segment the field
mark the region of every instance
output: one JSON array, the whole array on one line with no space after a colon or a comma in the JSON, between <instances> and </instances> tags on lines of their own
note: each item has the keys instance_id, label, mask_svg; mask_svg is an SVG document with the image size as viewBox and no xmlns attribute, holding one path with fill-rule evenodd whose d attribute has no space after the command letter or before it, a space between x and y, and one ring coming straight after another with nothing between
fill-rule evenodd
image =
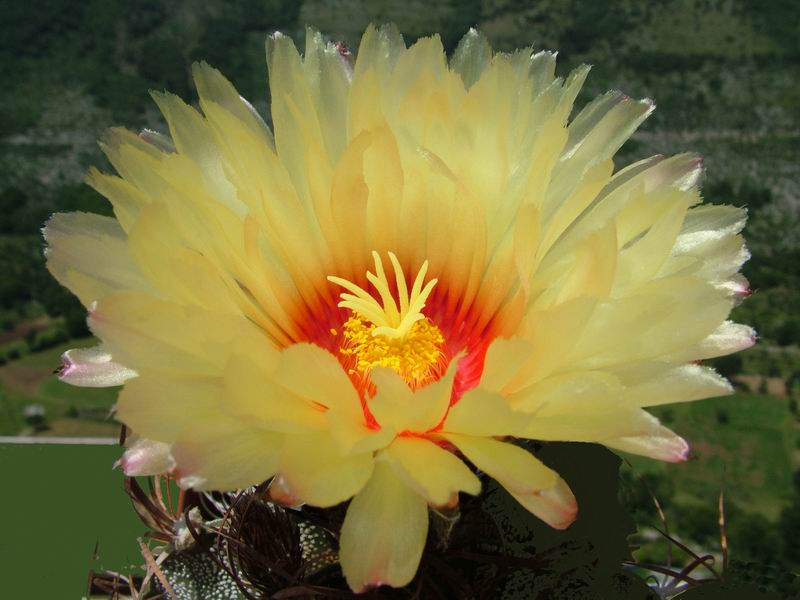
<instances>
[{"instance_id":1,"label":"field","mask_svg":"<svg viewBox=\"0 0 800 600\"><path fill-rule=\"evenodd\" d=\"M667 475L675 486L674 502L684 504L698 501L715 506L720 490L724 487L729 500L749 509L757 510L772 520L776 519L780 510L792 494L792 472L798 465L796 442L800 428L790 411L786 400L764 395L738 393L733 396L706 400L663 408L658 411L663 421L687 438L692 448L691 458L687 463L674 465L633 457L629 458L637 471Z\"/></svg>"},{"instance_id":2,"label":"field","mask_svg":"<svg viewBox=\"0 0 800 600\"><path fill-rule=\"evenodd\" d=\"M0 468L4 481L3 493L0 497L0 510L6 517L4 525L4 541L0 546L0 564L4 565L3 598L48 599L79 599L85 594L88 570L112 569L127 574L142 562L137 540L145 531L123 490L123 476L119 469L110 468L120 453L115 446L0 444Z\"/></svg>"},{"instance_id":3,"label":"field","mask_svg":"<svg viewBox=\"0 0 800 600\"><path fill-rule=\"evenodd\" d=\"M32 434L47 436L117 437L120 427L108 418L110 410L116 398L117 390L113 388L78 388L62 383L53 373L61 364L60 355L69 348L90 346L97 342L92 338L82 338L39 352L29 354L0 367L0 435ZM23 410L30 405L40 405L44 410L44 428L39 431L25 421Z\"/></svg>"}]
</instances>

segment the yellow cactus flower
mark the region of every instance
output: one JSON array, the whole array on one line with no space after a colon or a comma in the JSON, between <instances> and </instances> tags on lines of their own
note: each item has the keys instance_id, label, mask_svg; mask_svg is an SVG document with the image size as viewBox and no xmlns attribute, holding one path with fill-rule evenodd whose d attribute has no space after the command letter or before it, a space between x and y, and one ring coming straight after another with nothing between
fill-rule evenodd
<instances>
[{"instance_id":1,"label":"yellow cactus flower","mask_svg":"<svg viewBox=\"0 0 800 600\"><path fill-rule=\"evenodd\" d=\"M569 116L589 67L556 78L553 52L494 53L481 33L468 32L449 61L436 35L406 46L395 27L367 29L354 60L310 30L302 56L289 38L276 33L267 42L274 133L222 75L204 63L193 66L200 111L167 93L152 94L169 124L169 135L112 130L102 144L119 177L92 170L87 181L113 204L115 218L79 213L54 215L45 227L49 269L88 307L90 327L104 345L69 356L64 380L95 386L124 382L116 415L143 439L128 463L169 465L185 488L231 490L270 480L275 501L329 507L350 500L340 537L340 563L352 590L409 584L416 572L428 530L428 507L453 506L461 493L480 493L476 468L496 480L528 510L557 529L576 519L576 500L562 478L512 441L516 438L581 441L670 461L686 459L688 445L643 408L730 393L729 382L698 362L752 345L753 330L725 320L748 284L737 272L748 256L740 234L746 214L736 207L703 205L697 183L703 167L697 156L653 157L616 171L611 158L654 107L612 91Z\"/></svg>"}]
</instances>

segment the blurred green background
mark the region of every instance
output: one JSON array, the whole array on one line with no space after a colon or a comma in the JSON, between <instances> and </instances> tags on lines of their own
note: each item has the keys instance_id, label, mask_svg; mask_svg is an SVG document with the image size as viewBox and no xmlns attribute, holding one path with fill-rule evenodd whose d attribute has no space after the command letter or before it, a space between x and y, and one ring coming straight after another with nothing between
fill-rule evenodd
<instances>
[{"instance_id":1,"label":"blurred green background","mask_svg":"<svg viewBox=\"0 0 800 600\"><path fill-rule=\"evenodd\" d=\"M0 471L3 481L3 492L0 496L0 514L4 515L3 539L0 543L0 572L3 576L0 597L10 600L77 600L86 594L89 570L113 569L125 575L136 573L143 562L137 540L145 531L123 490L123 474L110 468L120 452L115 446L69 446L0 444Z\"/></svg>"},{"instance_id":2,"label":"blurred green background","mask_svg":"<svg viewBox=\"0 0 800 600\"><path fill-rule=\"evenodd\" d=\"M663 504L673 532L695 548L718 553L717 496L725 481L732 556L800 569L800 286L800 201L797 184L800 139L800 4L794 1L698 0L619 1L417 0L224 0L190 1L36 0L4 4L0 24L0 335L0 434L115 436L118 428L106 418L117 391L72 389L51 376L64 349L91 344L82 307L44 270L39 228L53 211L82 210L110 214L109 204L81 182L90 164L110 170L95 140L112 125L166 130L146 91L167 89L193 101L190 64L203 59L222 70L265 117L269 106L264 49L265 36L278 29L302 41L306 23L355 49L367 23L395 21L409 41L437 31L450 52L469 26L478 26L501 51L528 45L559 50L561 74L583 62L595 65L578 105L611 88L658 101L658 110L623 148L616 162L621 166L644 156L694 150L705 155L707 174L702 188L707 201L748 207L751 217L745 233L754 258L744 268L755 293L733 312L735 320L756 326L761 342L748 352L712 362L738 386L735 397L660 408L658 416L692 442L695 458L685 465L667 465L635 459L623 471L622 495L641 527L639 558L664 561L666 550L650 526L660 524L643 479Z\"/></svg>"}]
</instances>

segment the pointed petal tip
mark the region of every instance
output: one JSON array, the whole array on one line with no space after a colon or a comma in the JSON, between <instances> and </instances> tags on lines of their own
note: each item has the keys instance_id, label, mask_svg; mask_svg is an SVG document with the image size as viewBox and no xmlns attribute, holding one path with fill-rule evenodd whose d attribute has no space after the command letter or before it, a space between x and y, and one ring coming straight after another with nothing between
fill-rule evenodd
<instances>
[{"instance_id":1,"label":"pointed petal tip","mask_svg":"<svg viewBox=\"0 0 800 600\"><path fill-rule=\"evenodd\" d=\"M207 483L207 479L203 477L195 475L181 475L176 471L175 476L176 482L179 487L184 490L205 490L205 484Z\"/></svg>"},{"instance_id":2,"label":"pointed petal tip","mask_svg":"<svg viewBox=\"0 0 800 600\"><path fill-rule=\"evenodd\" d=\"M112 361L112 357L100 346L92 348L69 349L61 355L62 365L56 372L58 378L65 383L80 387L110 387L121 385L127 380L137 376L136 372Z\"/></svg>"},{"instance_id":3,"label":"pointed petal tip","mask_svg":"<svg viewBox=\"0 0 800 600\"><path fill-rule=\"evenodd\" d=\"M577 520L578 514L578 505L575 497L568 485L563 479L559 479L553 488L540 491L538 495L542 500L544 504L550 508L549 516L551 517L546 522L555 529L564 530Z\"/></svg>"},{"instance_id":4,"label":"pointed petal tip","mask_svg":"<svg viewBox=\"0 0 800 600\"><path fill-rule=\"evenodd\" d=\"M735 296L740 299L744 299L750 297L753 293L748 281L743 279L735 283L732 288Z\"/></svg>"},{"instance_id":5,"label":"pointed petal tip","mask_svg":"<svg viewBox=\"0 0 800 600\"><path fill-rule=\"evenodd\" d=\"M574 510L566 513L561 521L554 522L548 523L551 527L557 530L565 530L571 526L577 519L578 513L578 509L576 504Z\"/></svg>"},{"instance_id":6,"label":"pointed petal tip","mask_svg":"<svg viewBox=\"0 0 800 600\"><path fill-rule=\"evenodd\" d=\"M114 463L114 468L120 467L125 475L129 477L154 475L169 472L174 468L175 464L171 454L169 444L142 438L135 441L123 454L121 458Z\"/></svg>"},{"instance_id":7,"label":"pointed petal tip","mask_svg":"<svg viewBox=\"0 0 800 600\"><path fill-rule=\"evenodd\" d=\"M294 47L294 43L291 37L288 36L279 31L276 31L267 37L265 43L267 58L267 64L268 68L272 68L273 62L280 48L290 46Z\"/></svg>"},{"instance_id":8,"label":"pointed petal tip","mask_svg":"<svg viewBox=\"0 0 800 600\"><path fill-rule=\"evenodd\" d=\"M552 528L562 530L568 528L578 518L578 508L577 501L569 486L561 477L552 487L524 494L510 493L525 508Z\"/></svg>"},{"instance_id":9,"label":"pointed petal tip","mask_svg":"<svg viewBox=\"0 0 800 600\"><path fill-rule=\"evenodd\" d=\"M686 462L692 458L691 449L689 443L682 437L675 434L671 438L661 445L661 449L650 457L667 462L674 463L679 463Z\"/></svg>"},{"instance_id":10,"label":"pointed petal tip","mask_svg":"<svg viewBox=\"0 0 800 600\"><path fill-rule=\"evenodd\" d=\"M300 508L305 503L293 493L285 477L281 474L277 474L270 483L267 491L267 495L270 500L275 503L290 508Z\"/></svg>"}]
</instances>

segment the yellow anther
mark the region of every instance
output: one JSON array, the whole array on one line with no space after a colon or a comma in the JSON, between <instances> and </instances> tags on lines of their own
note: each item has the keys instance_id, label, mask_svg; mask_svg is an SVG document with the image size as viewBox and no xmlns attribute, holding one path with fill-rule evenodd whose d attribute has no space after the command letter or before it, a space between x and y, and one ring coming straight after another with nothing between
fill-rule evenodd
<instances>
[{"instance_id":1,"label":"yellow anther","mask_svg":"<svg viewBox=\"0 0 800 600\"><path fill-rule=\"evenodd\" d=\"M413 388L428 382L441 359L444 340L442 333L422 312L426 301L438 280L432 279L423 286L429 263L424 262L417 275L409 293L403 271L397 258L392 252L388 255L393 268L397 294L397 301L394 297L380 257L377 252L372 252L375 263L375 273L367 272L366 278L374 287L380 298L380 302L365 290L349 281L338 277L329 276L328 280L346 289L349 293L342 293L339 307L348 308L353 313L343 325L342 330L343 341L340 352L354 361L354 371L365 375L374 367L387 367L401 375Z\"/></svg>"},{"instance_id":2,"label":"yellow anther","mask_svg":"<svg viewBox=\"0 0 800 600\"><path fill-rule=\"evenodd\" d=\"M435 367L439 364L442 354L441 350L444 340L441 330L427 319L415 321L403 342L382 336L373 336L375 325L355 314L344 323L342 333L344 340L340 349L342 355L353 358L355 373L368 374L374 367L387 367L398 373L412 387L418 387L430 381Z\"/></svg>"}]
</instances>

